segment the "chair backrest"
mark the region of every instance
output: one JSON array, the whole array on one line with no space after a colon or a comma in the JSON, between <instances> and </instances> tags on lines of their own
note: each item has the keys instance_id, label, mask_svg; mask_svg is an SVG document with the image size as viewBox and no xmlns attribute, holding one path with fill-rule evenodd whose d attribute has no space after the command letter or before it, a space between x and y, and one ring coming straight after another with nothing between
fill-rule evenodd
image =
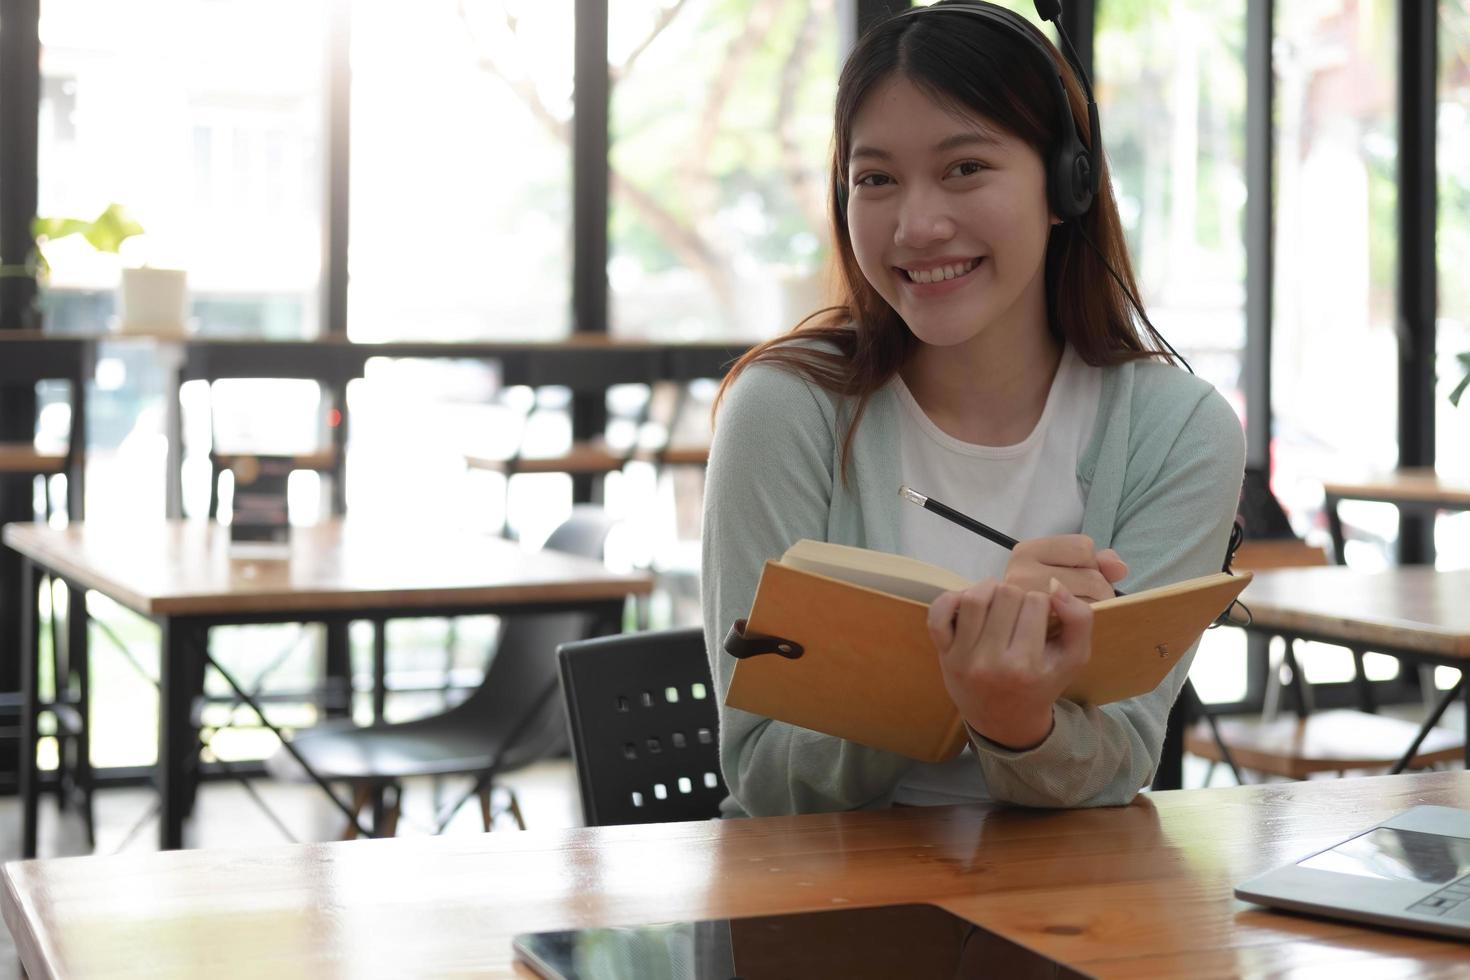
<instances>
[{"instance_id":1,"label":"chair backrest","mask_svg":"<svg viewBox=\"0 0 1470 980\"><path fill-rule=\"evenodd\" d=\"M1284 510L1270 488L1269 475L1264 468L1247 466L1244 473L1241 496L1238 506L1238 514L1243 520L1247 540L1260 540L1293 539L1297 537Z\"/></svg>"},{"instance_id":2,"label":"chair backrest","mask_svg":"<svg viewBox=\"0 0 1470 980\"><path fill-rule=\"evenodd\" d=\"M587 638L598 626L588 614L572 612L515 614L504 618L497 647L480 687L453 711L472 715L494 735L504 738L516 731L514 743L505 750L499 768L504 772L567 750L567 726L561 700L554 695L557 682L556 651L563 644ZM597 506L580 506L550 536L543 547L588 558L599 559L614 522ZM544 692L553 692L528 719L527 712Z\"/></svg>"},{"instance_id":3,"label":"chair backrest","mask_svg":"<svg viewBox=\"0 0 1470 980\"><path fill-rule=\"evenodd\" d=\"M719 803L728 793L720 771L718 748L718 710L701 628L685 628L601 638L565 644L558 651L562 689L570 727L572 752L580 790L584 822L589 826L703 819L719 816Z\"/></svg>"}]
</instances>

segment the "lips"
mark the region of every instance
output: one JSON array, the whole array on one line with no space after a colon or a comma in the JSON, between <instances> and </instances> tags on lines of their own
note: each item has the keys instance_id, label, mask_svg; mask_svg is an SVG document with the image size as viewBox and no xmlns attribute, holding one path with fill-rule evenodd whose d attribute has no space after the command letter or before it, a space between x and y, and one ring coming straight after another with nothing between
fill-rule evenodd
<instances>
[{"instance_id":1,"label":"lips","mask_svg":"<svg viewBox=\"0 0 1470 980\"><path fill-rule=\"evenodd\" d=\"M981 260L979 257L970 259L919 268L911 268L899 267L899 269L910 282L926 284L956 279L968 274L976 268Z\"/></svg>"}]
</instances>

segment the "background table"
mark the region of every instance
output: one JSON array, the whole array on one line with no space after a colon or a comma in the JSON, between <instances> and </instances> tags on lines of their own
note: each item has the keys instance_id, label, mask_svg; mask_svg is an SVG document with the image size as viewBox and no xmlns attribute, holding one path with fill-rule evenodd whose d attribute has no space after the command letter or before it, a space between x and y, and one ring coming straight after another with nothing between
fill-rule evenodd
<instances>
[{"instance_id":1,"label":"background table","mask_svg":"<svg viewBox=\"0 0 1470 980\"><path fill-rule=\"evenodd\" d=\"M1437 572L1424 566L1402 567L1371 573L1338 566L1257 571L1241 598L1253 616L1248 631L1325 642L1392 655L1406 662L1470 668L1470 570ZM1177 704L1170 716L1156 786L1174 788L1181 784L1185 714ZM1463 686L1467 705L1467 766L1470 762L1470 685Z\"/></svg>"},{"instance_id":2,"label":"background table","mask_svg":"<svg viewBox=\"0 0 1470 980\"><path fill-rule=\"evenodd\" d=\"M21 592L27 617L22 673L26 710L22 724L23 855L35 854L38 789L35 751L37 695L33 576L40 570L60 576L76 596L92 588L157 623L161 631L158 780L162 799L160 845L165 848L181 847L186 800L182 784L187 757L198 750L190 718L191 700L201 689L210 627L263 622L340 622L359 619L582 610L617 625L626 596L651 592L652 578L644 573L613 573L597 562L551 552L528 553L507 540L409 521L380 524L347 520L294 529L288 560L254 560L231 553L227 527L200 521L149 522L112 526L77 524L58 529L32 523L5 526L3 542L27 559ZM378 630L375 695L382 706L383 630ZM86 659L85 626L71 630L77 658Z\"/></svg>"},{"instance_id":3,"label":"background table","mask_svg":"<svg viewBox=\"0 0 1470 980\"><path fill-rule=\"evenodd\" d=\"M1327 642L1371 648L1376 651L1452 665L1470 659L1470 570L1440 571L1422 565L1367 572L1336 566L1315 568L1275 570L1257 573L1241 598L1252 612L1253 628Z\"/></svg>"},{"instance_id":4,"label":"background table","mask_svg":"<svg viewBox=\"0 0 1470 980\"><path fill-rule=\"evenodd\" d=\"M1328 481L1324 483L1325 506L1336 562L1344 563L1345 536L1337 507L1342 500L1353 500L1392 503L1403 512L1412 512L1432 516L1440 510L1470 510L1470 483L1443 478L1430 467L1415 468L1409 467L1367 479Z\"/></svg>"},{"instance_id":5,"label":"background table","mask_svg":"<svg viewBox=\"0 0 1470 980\"><path fill-rule=\"evenodd\" d=\"M1440 571L1424 566L1399 567L1377 572L1363 572L1340 566L1299 569L1287 569L1258 573L1241 597L1253 616L1249 629L1261 633L1348 646L1358 658L1365 650L1391 655L1405 663L1470 668L1470 571ZM1406 765L1423 737L1438 721L1454 692L1462 692L1465 702L1465 760L1470 768L1470 686L1462 679L1427 717L1412 745L1404 745L1399 767ZM1355 672L1365 708L1373 705L1361 663ZM1293 667L1293 684L1303 685L1299 665Z\"/></svg>"},{"instance_id":6,"label":"background table","mask_svg":"<svg viewBox=\"0 0 1470 980\"><path fill-rule=\"evenodd\" d=\"M525 931L930 901L1073 968L1100 977L1240 976L1301 970L1345 976L1464 976L1470 949L1460 943L1269 912L1233 899L1233 885L1264 870L1308 855L1418 802L1470 807L1470 774L1458 772L1158 793L1125 808L1051 812L973 805L777 818L339 843L235 851L199 851L46 860L5 865L0 906L30 977L133 975L163 979L228 974L281 977L513 975L511 937Z\"/></svg>"}]
</instances>

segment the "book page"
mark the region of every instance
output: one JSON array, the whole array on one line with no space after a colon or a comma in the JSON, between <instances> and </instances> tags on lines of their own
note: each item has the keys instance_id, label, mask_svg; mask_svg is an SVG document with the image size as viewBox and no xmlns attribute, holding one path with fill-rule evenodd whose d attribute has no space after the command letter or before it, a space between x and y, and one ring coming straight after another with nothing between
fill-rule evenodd
<instances>
[{"instance_id":1,"label":"book page","mask_svg":"<svg viewBox=\"0 0 1470 980\"><path fill-rule=\"evenodd\" d=\"M972 583L955 572L917 559L861 548L804 539L789 547L780 560L783 565L929 604L942 592L966 589Z\"/></svg>"}]
</instances>

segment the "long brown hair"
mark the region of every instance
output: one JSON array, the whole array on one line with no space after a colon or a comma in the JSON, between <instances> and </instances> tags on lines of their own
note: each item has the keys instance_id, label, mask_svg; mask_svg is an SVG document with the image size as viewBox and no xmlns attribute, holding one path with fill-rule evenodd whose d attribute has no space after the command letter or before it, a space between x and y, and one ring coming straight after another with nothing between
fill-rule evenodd
<instances>
[{"instance_id":1,"label":"long brown hair","mask_svg":"<svg viewBox=\"0 0 1470 980\"><path fill-rule=\"evenodd\" d=\"M869 92L894 75L903 76L941 104L978 115L1029 144L1046 162L1062 138L1048 83L1033 51L1003 28L957 11L955 16L897 16L875 26L856 44L840 75L836 99L829 207L836 250L834 275L837 304L811 314L785 334L753 347L733 365L720 386L715 408L741 372L757 361L784 365L826 391L857 399L842 439L841 470L845 478L852 437L872 395L898 372L918 343L900 317L863 276L856 259L844 211L853 121ZM1052 228L1045 259L1048 326L1054 338L1071 344L1087 364L1102 366L1167 355L1145 342L1136 320L1139 296L1103 154L1094 153L1094 166L1101 168L1098 193L1087 214ZM1039 30L1027 23L1060 71L1074 120L1087 120L1086 98L1069 64ZM1085 145L1091 137L1085 124L1079 127Z\"/></svg>"}]
</instances>

